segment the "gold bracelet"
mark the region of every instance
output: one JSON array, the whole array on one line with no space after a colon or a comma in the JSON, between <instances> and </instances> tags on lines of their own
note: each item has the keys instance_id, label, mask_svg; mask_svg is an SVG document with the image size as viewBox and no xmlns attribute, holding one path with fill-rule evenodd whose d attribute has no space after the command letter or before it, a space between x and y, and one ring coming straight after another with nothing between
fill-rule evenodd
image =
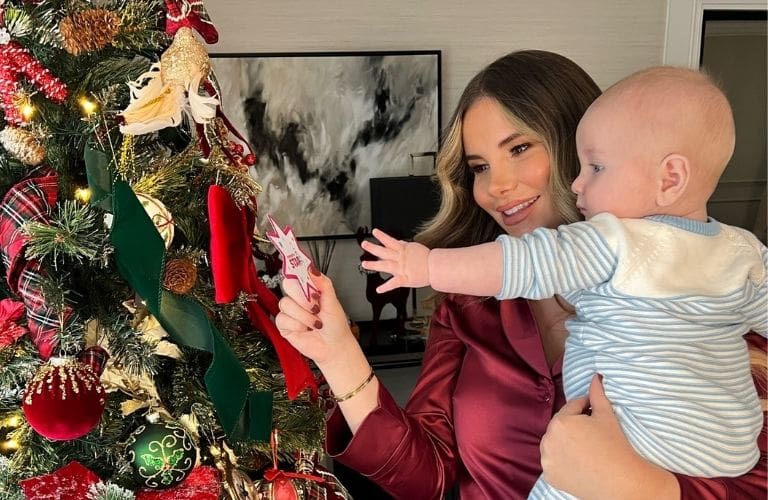
<instances>
[{"instance_id":1,"label":"gold bracelet","mask_svg":"<svg viewBox=\"0 0 768 500\"><path fill-rule=\"evenodd\" d=\"M359 386L343 395L339 396L333 396L334 401L338 403L345 401L351 398L360 392L370 383L374 376L374 372L371 367L371 371L369 375Z\"/></svg>"}]
</instances>

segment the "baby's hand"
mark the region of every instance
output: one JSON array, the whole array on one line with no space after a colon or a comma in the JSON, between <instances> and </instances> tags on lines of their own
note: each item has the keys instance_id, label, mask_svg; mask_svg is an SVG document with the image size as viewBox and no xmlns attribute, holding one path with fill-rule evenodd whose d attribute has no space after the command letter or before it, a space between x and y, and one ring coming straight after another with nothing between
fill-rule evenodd
<instances>
[{"instance_id":1,"label":"baby's hand","mask_svg":"<svg viewBox=\"0 0 768 500\"><path fill-rule=\"evenodd\" d=\"M413 242L406 242L393 238L380 230L374 228L373 235L381 244L381 246L365 240L361 244L362 249L381 259L375 260L362 261L361 265L364 269L392 274L391 278L377 288L377 293L384 293L399 287L408 287L415 288L429 285L428 258L430 250L423 245Z\"/></svg>"}]
</instances>

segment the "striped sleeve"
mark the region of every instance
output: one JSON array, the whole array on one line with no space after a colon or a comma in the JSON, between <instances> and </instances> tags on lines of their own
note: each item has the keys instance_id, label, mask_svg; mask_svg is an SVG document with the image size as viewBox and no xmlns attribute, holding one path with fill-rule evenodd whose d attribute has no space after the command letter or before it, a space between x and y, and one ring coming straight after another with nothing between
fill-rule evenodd
<instances>
[{"instance_id":1,"label":"striped sleeve","mask_svg":"<svg viewBox=\"0 0 768 500\"><path fill-rule=\"evenodd\" d=\"M507 299L519 297L531 299L541 299L598 285L610 279L617 265L617 244L621 223L613 216L604 217L602 213L589 221L560 226L557 230L540 228L520 238L503 235L498 238L502 246L503 264L502 288L496 299Z\"/></svg>"}]
</instances>

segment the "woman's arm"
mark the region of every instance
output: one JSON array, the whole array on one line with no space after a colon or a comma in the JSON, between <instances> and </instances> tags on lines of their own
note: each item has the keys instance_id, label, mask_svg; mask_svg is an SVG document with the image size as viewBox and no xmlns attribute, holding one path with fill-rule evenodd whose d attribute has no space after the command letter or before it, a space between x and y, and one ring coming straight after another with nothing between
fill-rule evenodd
<instances>
[{"instance_id":1,"label":"woman's arm","mask_svg":"<svg viewBox=\"0 0 768 500\"><path fill-rule=\"evenodd\" d=\"M697 478L669 472L645 460L636 453L624 435L611 409L600 382L594 379L588 397L576 399L566 404L552 420L541 444L544 477L554 486L583 499L598 499L602 498L629 499L639 498L704 500L765 498L768 485L766 453L766 419L758 442L762 455L751 472L735 478ZM765 404L767 394L765 378L766 339L751 333L746 336L752 356L758 360L753 371L758 394ZM591 406L591 416L582 413Z\"/></svg>"},{"instance_id":2,"label":"woman's arm","mask_svg":"<svg viewBox=\"0 0 768 500\"><path fill-rule=\"evenodd\" d=\"M283 285L284 297L279 301L280 310L275 321L276 325L285 339L304 355L312 359L323 374L332 392L338 397L355 394L338 403L353 433L360 424L377 405L378 381L375 377L366 383L371 372L371 368L357 341L350 330L346 314L337 298L331 280L318 273L311 277L320 294L308 301L296 280L284 280Z\"/></svg>"},{"instance_id":3,"label":"woman's arm","mask_svg":"<svg viewBox=\"0 0 768 500\"><path fill-rule=\"evenodd\" d=\"M463 344L451 333L449 307L439 306L432 319L429 338L423 359L421 373L405 410L398 407L389 393L375 378L359 393L339 405L328 420L327 449L333 457L371 479L397 498L440 499L455 480L458 463L452 417L452 397L464 350ZM280 332L303 354L315 360L336 395L354 389L371 371L357 342L349 331L344 314L326 277L313 278L320 291L319 310L304 300L302 292L294 290L290 283L284 283L286 297L280 303L281 311L276 320ZM348 374L354 369L354 378Z\"/></svg>"},{"instance_id":4,"label":"woman's arm","mask_svg":"<svg viewBox=\"0 0 768 500\"><path fill-rule=\"evenodd\" d=\"M429 336L423 359L421 372L405 409L399 408L388 391L380 384L379 407L364 420L353 437L337 410L330 418L328 424L327 451L337 460L367 476L396 498L441 499L456 479L458 461L453 422L452 396L464 348L444 321L446 309L439 306L432 319Z\"/></svg>"}]
</instances>

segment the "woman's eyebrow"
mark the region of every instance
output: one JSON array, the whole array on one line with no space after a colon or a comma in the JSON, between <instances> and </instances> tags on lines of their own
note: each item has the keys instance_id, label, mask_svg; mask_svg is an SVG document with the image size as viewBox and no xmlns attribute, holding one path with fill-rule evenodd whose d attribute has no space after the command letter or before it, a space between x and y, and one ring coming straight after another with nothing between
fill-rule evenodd
<instances>
[{"instance_id":1,"label":"woman's eyebrow","mask_svg":"<svg viewBox=\"0 0 768 500\"><path fill-rule=\"evenodd\" d=\"M518 133L513 133L499 142L497 147L503 147L510 143L514 141L523 135L524 134Z\"/></svg>"},{"instance_id":2,"label":"woman's eyebrow","mask_svg":"<svg viewBox=\"0 0 768 500\"><path fill-rule=\"evenodd\" d=\"M508 136L503 139L498 143L497 147L501 148L516 140L524 135L516 132ZM481 155L475 155L471 154L469 155L465 155L464 158L466 160L473 160L482 159Z\"/></svg>"}]
</instances>

